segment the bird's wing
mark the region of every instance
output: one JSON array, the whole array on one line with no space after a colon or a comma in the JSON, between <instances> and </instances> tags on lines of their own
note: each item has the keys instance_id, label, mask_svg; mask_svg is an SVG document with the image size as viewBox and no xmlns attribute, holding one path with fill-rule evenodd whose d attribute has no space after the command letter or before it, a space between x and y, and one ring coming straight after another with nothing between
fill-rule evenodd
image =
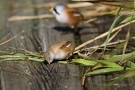
<instances>
[{"instance_id":1,"label":"bird's wing","mask_svg":"<svg viewBox=\"0 0 135 90\"><path fill-rule=\"evenodd\" d=\"M82 17L83 16L80 12L75 9L69 8L68 11L70 13L74 16L76 17L80 17L81 16Z\"/></svg>"}]
</instances>

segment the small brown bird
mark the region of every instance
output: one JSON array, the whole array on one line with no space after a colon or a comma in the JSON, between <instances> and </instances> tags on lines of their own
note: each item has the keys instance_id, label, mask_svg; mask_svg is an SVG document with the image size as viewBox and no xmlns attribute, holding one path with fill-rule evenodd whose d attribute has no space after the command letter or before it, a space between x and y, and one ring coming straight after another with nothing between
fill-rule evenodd
<instances>
[{"instance_id":1,"label":"small brown bird","mask_svg":"<svg viewBox=\"0 0 135 90\"><path fill-rule=\"evenodd\" d=\"M64 41L57 43L53 45L44 53L44 57L46 61L50 64L53 60L62 60L68 58L71 53L75 50L75 48L70 41Z\"/></svg>"},{"instance_id":2,"label":"small brown bird","mask_svg":"<svg viewBox=\"0 0 135 90\"><path fill-rule=\"evenodd\" d=\"M83 17L83 16L80 12L75 9L71 8L66 5L61 3L58 3L54 5L50 10L50 13L51 11L54 15L57 21L64 24L68 24L71 28L76 28L81 21L86 21L90 19L88 19ZM93 21L92 21L89 23L95 24L97 24Z\"/></svg>"}]
</instances>

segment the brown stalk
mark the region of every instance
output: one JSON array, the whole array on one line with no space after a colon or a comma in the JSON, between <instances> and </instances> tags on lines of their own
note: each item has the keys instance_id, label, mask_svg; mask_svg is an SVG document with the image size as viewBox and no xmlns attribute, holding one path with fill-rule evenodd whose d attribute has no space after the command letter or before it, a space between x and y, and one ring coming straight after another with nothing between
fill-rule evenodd
<instances>
[{"instance_id":1,"label":"brown stalk","mask_svg":"<svg viewBox=\"0 0 135 90\"><path fill-rule=\"evenodd\" d=\"M108 31L104 33L95 38L88 41L82 44L75 48L75 50L81 49L82 48L91 43L95 41L108 35L109 31ZM132 21L127 23L126 23L117 27L112 30L112 33L130 24L135 22L135 20Z\"/></svg>"},{"instance_id":2,"label":"brown stalk","mask_svg":"<svg viewBox=\"0 0 135 90\"><path fill-rule=\"evenodd\" d=\"M22 30L20 33L13 37L9 39L4 42L0 43L0 45L2 45L14 39L19 36L19 35L25 31L26 30Z\"/></svg>"}]
</instances>

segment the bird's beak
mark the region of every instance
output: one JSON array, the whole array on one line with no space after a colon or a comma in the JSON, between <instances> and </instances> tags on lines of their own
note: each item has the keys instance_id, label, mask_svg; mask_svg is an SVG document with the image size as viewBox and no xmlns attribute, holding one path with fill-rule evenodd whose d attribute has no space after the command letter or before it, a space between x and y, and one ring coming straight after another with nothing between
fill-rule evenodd
<instances>
[{"instance_id":1,"label":"bird's beak","mask_svg":"<svg viewBox=\"0 0 135 90\"><path fill-rule=\"evenodd\" d=\"M47 63L50 65L50 62Z\"/></svg>"},{"instance_id":2,"label":"bird's beak","mask_svg":"<svg viewBox=\"0 0 135 90\"><path fill-rule=\"evenodd\" d=\"M53 8L52 8L48 11L52 12L53 10Z\"/></svg>"},{"instance_id":3,"label":"bird's beak","mask_svg":"<svg viewBox=\"0 0 135 90\"><path fill-rule=\"evenodd\" d=\"M51 64L49 63L51 62L47 61L49 65Z\"/></svg>"}]
</instances>

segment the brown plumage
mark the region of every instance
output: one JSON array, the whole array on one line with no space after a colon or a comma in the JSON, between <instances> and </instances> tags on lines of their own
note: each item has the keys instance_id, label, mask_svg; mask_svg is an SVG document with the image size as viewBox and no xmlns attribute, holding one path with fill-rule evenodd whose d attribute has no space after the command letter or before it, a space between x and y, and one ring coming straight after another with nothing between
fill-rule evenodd
<instances>
[{"instance_id":1,"label":"brown plumage","mask_svg":"<svg viewBox=\"0 0 135 90\"><path fill-rule=\"evenodd\" d=\"M70 57L69 56L75 49L75 48L70 41L64 41L57 43L53 45L44 53L44 57L46 61L50 64L53 60L62 60L68 58L66 57Z\"/></svg>"},{"instance_id":2,"label":"brown plumage","mask_svg":"<svg viewBox=\"0 0 135 90\"><path fill-rule=\"evenodd\" d=\"M79 32L77 30L77 26L78 26L80 22L84 21L88 21L89 19L84 17L80 12L75 9L71 8L64 4L60 3L56 3L50 10L54 15L57 21L61 23L69 25L69 26L75 30L75 32ZM96 26L98 26L98 25L96 22L92 21L88 23L95 25Z\"/></svg>"}]
</instances>

